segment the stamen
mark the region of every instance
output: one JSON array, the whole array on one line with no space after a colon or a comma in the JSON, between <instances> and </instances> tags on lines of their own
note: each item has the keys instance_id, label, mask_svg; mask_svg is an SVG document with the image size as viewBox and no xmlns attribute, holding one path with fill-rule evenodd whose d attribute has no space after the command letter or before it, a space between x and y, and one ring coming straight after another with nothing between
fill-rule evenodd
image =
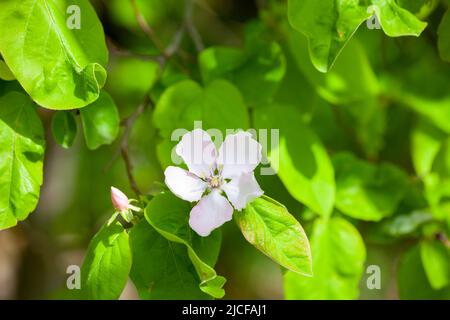
<instances>
[{"instance_id":1,"label":"stamen","mask_svg":"<svg viewBox=\"0 0 450 320\"><path fill-rule=\"evenodd\" d=\"M222 183L222 179L221 177L216 175L216 176L211 177L209 181L209 186L212 188L216 188L220 187Z\"/></svg>"}]
</instances>

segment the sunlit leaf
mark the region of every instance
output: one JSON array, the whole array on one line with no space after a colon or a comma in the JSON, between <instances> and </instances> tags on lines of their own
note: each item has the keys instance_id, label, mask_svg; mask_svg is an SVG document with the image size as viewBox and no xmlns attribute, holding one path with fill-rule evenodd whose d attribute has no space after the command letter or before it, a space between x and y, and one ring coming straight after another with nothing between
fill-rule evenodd
<instances>
[{"instance_id":1,"label":"sunlit leaf","mask_svg":"<svg viewBox=\"0 0 450 320\"><path fill-rule=\"evenodd\" d=\"M131 267L132 259L128 234L119 223L114 223L109 226L105 225L94 237L89 245L88 250L81 269L81 288L80 297L83 299L105 300L118 299L126 284Z\"/></svg>"},{"instance_id":2,"label":"sunlit leaf","mask_svg":"<svg viewBox=\"0 0 450 320\"><path fill-rule=\"evenodd\" d=\"M184 245L167 240L144 220L131 229L130 234L130 242L132 250L133 261L130 276L138 291L140 298L145 299L206 299L211 298L199 289L200 280Z\"/></svg>"},{"instance_id":3,"label":"sunlit leaf","mask_svg":"<svg viewBox=\"0 0 450 320\"><path fill-rule=\"evenodd\" d=\"M358 219L370 221L378 221L385 217L390 216L394 212L406 191L407 181L407 175L399 169L392 165L388 164L373 165L358 159L349 153L338 153L333 158L333 163L336 175L336 208L351 217Z\"/></svg>"},{"instance_id":4,"label":"sunlit leaf","mask_svg":"<svg viewBox=\"0 0 450 320\"><path fill-rule=\"evenodd\" d=\"M41 185L43 181L43 165L45 144L43 127L32 102L26 95L20 92L12 91L0 97L0 196L0 230L14 226L20 221L24 220L35 208L38 202Z\"/></svg>"},{"instance_id":5,"label":"sunlit leaf","mask_svg":"<svg viewBox=\"0 0 450 320\"><path fill-rule=\"evenodd\" d=\"M280 265L292 271L305 276L312 276L311 254L308 240L304 231L300 224L287 210L283 205L266 196L263 196L248 204L246 208L241 212L235 213L235 219L245 238L253 245Z\"/></svg>"},{"instance_id":6,"label":"sunlit leaf","mask_svg":"<svg viewBox=\"0 0 450 320\"><path fill-rule=\"evenodd\" d=\"M425 273L421 258L420 249L419 245L415 245L405 252L400 260L399 264L397 277L398 289L398 294L401 299L412 300L421 300L426 299L441 300L446 300L450 299L450 287L447 287L440 290L433 290L429 283L429 282Z\"/></svg>"},{"instance_id":7,"label":"sunlit leaf","mask_svg":"<svg viewBox=\"0 0 450 320\"><path fill-rule=\"evenodd\" d=\"M53 136L58 144L67 149L71 147L76 137L77 131L77 125L75 117L72 112L62 111L58 111L53 115L52 122L52 132Z\"/></svg>"},{"instance_id":8,"label":"sunlit leaf","mask_svg":"<svg viewBox=\"0 0 450 320\"><path fill-rule=\"evenodd\" d=\"M334 204L335 187L333 166L326 150L314 132L302 122L301 114L293 107L285 105L272 105L259 108L254 112L254 120L256 128L265 129L279 130L279 141L273 139L268 141L267 151L271 165L287 189L294 198L303 203L319 214L326 217L330 215Z\"/></svg>"},{"instance_id":9,"label":"sunlit leaf","mask_svg":"<svg viewBox=\"0 0 450 320\"><path fill-rule=\"evenodd\" d=\"M422 263L426 274L431 286L436 290L438 290L450 285L450 249L445 246L442 242L435 240L433 241L423 241L420 245L420 251Z\"/></svg>"},{"instance_id":10,"label":"sunlit leaf","mask_svg":"<svg viewBox=\"0 0 450 320\"><path fill-rule=\"evenodd\" d=\"M233 83L242 93L247 103L251 106L256 106L271 100L277 88L285 73L286 65L284 55L281 48L278 43L269 41L262 38L264 30L260 31L258 25L247 27L247 36L245 48L241 49L232 47L211 47L203 51L198 58L203 80L207 83L220 78L226 79Z\"/></svg>"},{"instance_id":11,"label":"sunlit leaf","mask_svg":"<svg viewBox=\"0 0 450 320\"><path fill-rule=\"evenodd\" d=\"M311 237L311 251L313 259L313 277L307 277L299 275L289 271L284 276L285 297L288 299L356 299L358 296L358 284L363 272L364 263L366 255L365 247L362 239L358 231L352 224L341 218L332 218L328 220L322 219L316 220Z\"/></svg>"},{"instance_id":12,"label":"sunlit leaf","mask_svg":"<svg viewBox=\"0 0 450 320\"><path fill-rule=\"evenodd\" d=\"M220 230L216 230L209 237L200 237L191 229L188 222L191 205L187 202L180 199L171 194L161 194L153 198L145 209L145 216L147 220L153 228L166 239L177 244L181 244L185 246L189 257L194 266L200 280L199 286L202 291L216 298L222 298L225 293L222 288L226 280L217 274L213 267L217 259L220 247L221 239L221 235Z\"/></svg>"},{"instance_id":13,"label":"sunlit leaf","mask_svg":"<svg viewBox=\"0 0 450 320\"><path fill-rule=\"evenodd\" d=\"M81 110L80 111L84 134L87 145L89 149L95 149L103 145L112 143L118 135L120 121L117 107L113 99L104 91L102 91L99 98L95 102Z\"/></svg>"},{"instance_id":14,"label":"sunlit leaf","mask_svg":"<svg viewBox=\"0 0 450 320\"><path fill-rule=\"evenodd\" d=\"M350 0L341 1L327 0L323 1L307 0L289 0L288 16L290 22L294 29L304 34L308 39L310 56L315 67L322 72L326 72L330 70L339 54L361 24L375 13L384 32L389 36L394 37L411 35L419 36L427 24L422 22L410 12L402 8L393 0L372 0L368 1Z\"/></svg>"}]
</instances>

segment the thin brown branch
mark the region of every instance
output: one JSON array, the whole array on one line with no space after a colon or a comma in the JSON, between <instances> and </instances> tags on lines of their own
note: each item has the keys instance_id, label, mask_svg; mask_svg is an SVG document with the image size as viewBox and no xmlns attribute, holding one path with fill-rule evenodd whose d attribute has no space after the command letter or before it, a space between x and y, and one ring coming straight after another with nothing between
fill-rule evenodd
<instances>
[{"instance_id":1,"label":"thin brown branch","mask_svg":"<svg viewBox=\"0 0 450 320\"><path fill-rule=\"evenodd\" d=\"M164 56L160 55L154 55L142 54L130 51L119 46L109 37L107 35L106 40L106 41L109 51L115 55L121 57L134 57L144 61L154 61L158 63L159 65L163 65L166 58Z\"/></svg>"},{"instance_id":2,"label":"thin brown branch","mask_svg":"<svg viewBox=\"0 0 450 320\"><path fill-rule=\"evenodd\" d=\"M441 242L448 248L450 248L450 241L447 237L443 232L440 232L436 234L436 239Z\"/></svg>"},{"instance_id":3,"label":"thin brown branch","mask_svg":"<svg viewBox=\"0 0 450 320\"><path fill-rule=\"evenodd\" d=\"M162 55L165 55L165 52L164 47L162 43L154 31L147 22L145 18L142 14L136 2L136 0L130 0L131 5L137 22L140 28L153 43Z\"/></svg>"},{"instance_id":4,"label":"thin brown branch","mask_svg":"<svg viewBox=\"0 0 450 320\"><path fill-rule=\"evenodd\" d=\"M193 40L196 45L197 49L203 50L203 45L200 37L192 22L192 2L187 0L186 14L183 23L174 35L169 45L165 48L154 31L147 22L139 9L135 0L130 0L136 20L141 29L154 44L162 55L155 57L148 56L147 58L152 58L159 62L162 71L169 60L176 54L180 47L184 34L188 31ZM128 179L132 189L138 197L142 194L137 184L133 174L133 165L130 157L129 148L129 138L133 127L136 120L145 110L149 104L153 104L147 92L143 101L133 113L131 116L123 120L121 124L124 128L124 132L120 142L120 147L117 153L113 157L110 164L114 162L120 154L125 164ZM109 41L109 48L119 55L126 56L135 54L127 50L120 49L113 41ZM188 74L190 72L182 65L174 61L174 64Z\"/></svg>"},{"instance_id":5,"label":"thin brown branch","mask_svg":"<svg viewBox=\"0 0 450 320\"><path fill-rule=\"evenodd\" d=\"M173 57L179 48L187 26L185 22L183 24L178 30L172 39L171 43L165 48L162 42L161 42L153 28L149 25L145 18L142 14L135 0L130 0L134 12L135 18L140 28L147 36L153 43L161 55L159 56L157 60L159 63L162 71L169 59ZM184 72L189 74L189 71L181 64L174 60L173 61L174 65Z\"/></svg>"},{"instance_id":6,"label":"thin brown branch","mask_svg":"<svg viewBox=\"0 0 450 320\"><path fill-rule=\"evenodd\" d=\"M166 47L165 51L165 55L167 58L171 57L176 53L180 46L181 42L182 39L185 33L185 25L183 24L177 31L173 37L171 43Z\"/></svg>"},{"instance_id":7,"label":"thin brown branch","mask_svg":"<svg viewBox=\"0 0 450 320\"><path fill-rule=\"evenodd\" d=\"M140 115L144 112L147 107L151 102L150 98L147 94L143 101L133 113L133 114L122 122L122 124L125 128L120 144L120 153L124 161L129 182L132 189L138 197L142 194L139 189L133 174L133 165L129 153L129 138L134 124Z\"/></svg>"},{"instance_id":8,"label":"thin brown branch","mask_svg":"<svg viewBox=\"0 0 450 320\"><path fill-rule=\"evenodd\" d=\"M133 167L129 156L129 152L127 147L122 146L121 149L121 154L125 164L126 168L127 175L130 185L130 186L138 198L141 194L141 193L134 178L132 171L133 171Z\"/></svg>"},{"instance_id":9,"label":"thin brown branch","mask_svg":"<svg viewBox=\"0 0 450 320\"><path fill-rule=\"evenodd\" d=\"M187 30L187 31L193 42L197 51L197 52L201 52L204 48L205 47L202 39L194 23L193 18L194 1L192 0L186 0L185 17L185 22Z\"/></svg>"}]
</instances>

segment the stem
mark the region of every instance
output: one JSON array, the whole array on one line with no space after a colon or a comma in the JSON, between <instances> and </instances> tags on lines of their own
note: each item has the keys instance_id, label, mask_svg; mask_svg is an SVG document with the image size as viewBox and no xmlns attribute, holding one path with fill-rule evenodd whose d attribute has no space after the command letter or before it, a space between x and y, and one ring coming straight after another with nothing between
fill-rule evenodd
<instances>
[{"instance_id":1,"label":"stem","mask_svg":"<svg viewBox=\"0 0 450 320\"><path fill-rule=\"evenodd\" d=\"M450 249L450 241L447 237L443 232L440 232L435 235L435 236L437 240L443 243L446 247Z\"/></svg>"},{"instance_id":2,"label":"stem","mask_svg":"<svg viewBox=\"0 0 450 320\"><path fill-rule=\"evenodd\" d=\"M186 26L182 25L175 34L172 39L171 43L167 46L165 50L166 54L167 57L171 57L176 53L180 46L181 42L182 39L185 33L185 27Z\"/></svg>"},{"instance_id":3,"label":"stem","mask_svg":"<svg viewBox=\"0 0 450 320\"><path fill-rule=\"evenodd\" d=\"M136 2L136 0L130 0L131 5L137 22L140 28L153 43L158 50L159 50L161 54L165 55L165 52L164 47L154 31L147 22L145 18L140 11L140 10Z\"/></svg>"},{"instance_id":4,"label":"stem","mask_svg":"<svg viewBox=\"0 0 450 320\"><path fill-rule=\"evenodd\" d=\"M170 44L165 48L163 44L156 34L154 30L147 22L145 18L141 12L135 0L130 0L134 12L135 18L140 28L147 36L153 43L162 56L158 56L158 61L162 70L165 66L170 58L172 58L179 48L183 36L185 31L185 25L183 24L174 36ZM175 66L176 66L182 71L186 73L190 72L181 64L176 61L173 61ZM186 23L186 28L188 25Z\"/></svg>"},{"instance_id":5,"label":"stem","mask_svg":"<svg viewBox=\"0 0 450 320\"><path fill-rule=\"evenodd\" d=\"M193 11L194 1L192 0L186 0L185 18L184 16L186 26L188 33L192 40L195 46L197 52L201 52L204 48L204 44L202 39L198 31L195 26L193 19Z\"/></svg>"},{"instance_id":6,"label":"stem","mask_svg":"<svg viewBox=\"0 0 450 320\"><path fill-rule=\"evenodd\" d=\"M122 122L125 128L125 130L121 140L120 147L120 153L125 164L126 168L127 175L130 185L130 186L135 193L138 198L142 194L139 189L133 174L133 165L130 158L129 153L129 137L134 124L139 116L144 112L146 108L151 102L150 97L146 94L144 100L134 112L133 114Z\"/></svg>"},{"instance_id":7,"label":"stem","mask_svg":"<svg viewBox=\"0 0 450 320\"><path fill-rule=\"evenodd\" d=\"M152 55L136 53L121 47L115 43L113 39L108 36L106 36L106 41L108 49L110 52L117 56L124 57L136 57L142 60L150 60L155 61L161 64L162 56L158 55Z\"/></svg>"}]
</instances>

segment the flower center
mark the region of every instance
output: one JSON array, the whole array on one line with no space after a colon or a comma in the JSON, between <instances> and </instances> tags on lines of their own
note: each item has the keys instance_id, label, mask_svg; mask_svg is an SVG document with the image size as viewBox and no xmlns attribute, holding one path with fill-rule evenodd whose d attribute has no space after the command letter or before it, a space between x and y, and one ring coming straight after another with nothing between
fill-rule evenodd
<instances>
[{"instance_id":1,"label":"flower center","mask_svg":"<svg viewBox=\"0 0 450 320\"><path fill-rule=\"evenodd\" d=\"M212 188L217 188L221 186L222 182L222 178L219 176L212 176L209 180L209 186Z\"/></svg>"}]
</instances>

